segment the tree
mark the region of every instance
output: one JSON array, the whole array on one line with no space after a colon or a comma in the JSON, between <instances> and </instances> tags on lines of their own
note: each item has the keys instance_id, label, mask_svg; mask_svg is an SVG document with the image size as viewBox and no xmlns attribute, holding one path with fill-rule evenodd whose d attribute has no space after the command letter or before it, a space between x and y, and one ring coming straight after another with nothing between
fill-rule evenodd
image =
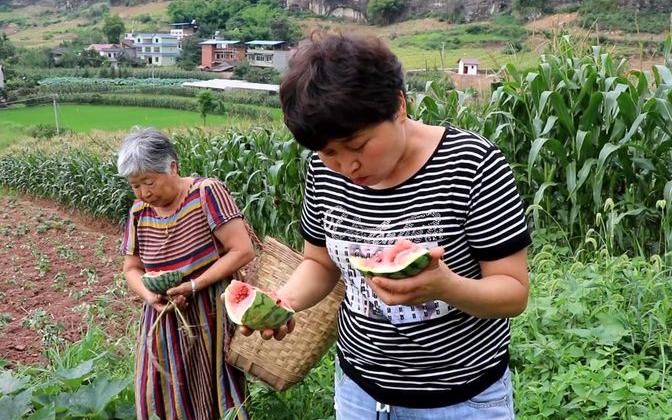
<instances>
[{"instance_id":1,"label":"tree","mask_svg":"<svg viewBox=\"0 0 672 420\"><path fill-rule=\"evenodd\" d=\"M206 120L207 114L211 113L215 110L217 106L217 102L215 97L212 91L208 89L203 91L199 93L197 97L198 105L198 109L203 119L203 124L206 125Z\"/></svg>"},{"instance_id":2,"label":"tree","mask_svg":"<svg viewBox=\"0 0 672 420\"><path fill-rule=\"evenodd\" d=\"M185 70L192 70L201 63L201 47L198 43L202 40L195 35L191 35L182 39L182 49L180 55L177 60L177 66Z\"/></svg>"},{"instance_id":3,"label":"tree","mask_svg":"<svg viewBox=\"0 0 672 420\"><path fill-rule=\"evenodd\" d=\"M133 67L143 67L144 63L138 58L131 55L125 48L117 58L117 62L120 66Z\"/></svg>"},{"instance_id":4,"label":"tree","mask_svg":"<svg viewBox=\"0 0 672 420\"><path fill-rule=\"evenodd\" d=\"M545 0L513 0L512 9L518 16L524 20L536 19L541 16L545 6Z\"/></svg>"},{"instance_id":5,"label":"tree","mask_svg":"<svg viewBox=\"0 0 672 420\"><path fill-rule=\"evenodd\" d=\"M17 54L17 50L16 48L4 32L0 32L0 63L4 63L6 64L10 63L14 63L18 60Z\"/></svg>"},{"instance_id":6,"label":"tree","mask_svg":"<svg viewBox=\"0 0 672 420\"><path fill-rule=\"evenodd\" d=\"M303 37L303 34L300 27L286 16L284 14L271 19L270 25L271 32L274 39L281 40L291 43L298 41Z\"/></svg>"},{"instance_id":7,"label":"tree","mask_svg":"<svg viewBox=\"0 0 672 420\"><path fill-rule=\"evenodd\" d=\"M403 11L406 6L405 0L370 0L367 9L367 13L368 19L371 23L381 25L392 23Z\"/></svg>"},{"instance_id":8,"label":"tree","mask_svg":"<svg viewBox=\"0 0 672 420\"><path fill-rule=\"evenodd\" d=\"M103 65L105 58L100 55L96 50L92 49L87 49L78 54L77 66L82 67L99 67Z\"/></svg>"},{"instance_id":9,"label":"tree","mask_svg":"<svg viewBox=\"0 0 672 420\"><path fill-rule=\"evenodd\" d=\"M125 26L123 21L118 15L110 16L108 15L105 19L104 24L102 30L106 37L109 43L118 43L122 34L125 32Z\"/></svg>"},{"instance_id":10,"label":"tree","mask_svg":"<svg viewBox=\"0 0 672 420\"><path fill-rule=\"evenodd\" d=\"M53 66L53 64L50 59L49 48L44 47L40 48L21 48L18 55L19 57L17 65L25 67L42 68L47 68Z\"/></svg>"},{"instance_id":11,"label":"tree","mask_svg":"<svg viewBox=\"0 0 672 420\"><path fill-rule=\"evenodd\" d=\"M189 22L195 19L199 25L199 31L203 37L209 37L215 30L223 31L222 35L229 37L246 41L254 39L266 39L271 38L280 39L290 42L297 41L303 37L300 27L292 20L288 18L288 14L281 2L277 0L173 0L168 6L168 15L173 22Z\"/></svg>"},{"instance_id":12,"label":"tree","mask_svg":"<svg viewBox=\"0 0 672 420\"><path fill-rule=\"evenodd\" d=\"M274 68L267 68L251 67L248 61L243 61L234 68L233 76L237 79L239 79L254 83L280 84L281 74Z\"/></svg>"}]
</instances>

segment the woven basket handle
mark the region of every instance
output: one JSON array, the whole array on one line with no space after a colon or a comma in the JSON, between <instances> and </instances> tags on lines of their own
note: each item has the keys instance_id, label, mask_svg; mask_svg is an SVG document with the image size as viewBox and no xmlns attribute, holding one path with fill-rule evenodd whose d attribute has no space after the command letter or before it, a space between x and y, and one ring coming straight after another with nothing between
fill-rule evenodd
<instances>
[{"instance_id":1,"label":"woven basket handle","mask_svg":"<svg viewBox=\"0 0 672 420\"><path fill-rule=\"evenodd\" d=\"M243 281L247 281L248 278L255 278L257 271L257 257L251 262L249 263L235 272L235 277ZM242 219L245 225L247 232L250 237L257 254L263 251L264 247L262 242L254 230L243 215ZM216 249L219 250L218 240L214 234L214 232L211 232L211 238ZM199 188L199 193L202 201L203 199L203 188L202 184ZM205 215L205 210L202 205L203 211ZM208 217L206 213L206 219Z\"/></svg>"},{"instance_id":2,"label":"woven basket handle","mask_svg":"<svg viewBox=\"0 0 672 420\"><path fill-rule=\"evenodd\" d=\"M236 271L236 276L239 280L255 285L258 272L258 265L259 255L264 251L264 245L256 233L247 220L243 218L244 223L248 234L250 237L254 247L256 256L250 263Z\"/></svg>"},{"instance_id":3,"label":"woven basket handle","mask_svg":"<svg viewBox=\"0 0 672 420\"><path fill-rule=\"evenodd\" d=\"M263 244L252 227L248 222L247 220L243 218L248 234L250 237L253 244L259 251L263 250Z\"/></svg>"}]
</instances>

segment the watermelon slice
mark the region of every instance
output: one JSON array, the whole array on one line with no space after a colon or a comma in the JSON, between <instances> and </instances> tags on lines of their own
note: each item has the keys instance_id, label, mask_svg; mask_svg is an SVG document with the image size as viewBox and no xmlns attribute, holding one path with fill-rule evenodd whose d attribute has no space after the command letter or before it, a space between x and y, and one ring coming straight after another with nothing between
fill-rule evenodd
<instances>
[{"instance_id":1,"label":"watermelon slice","mask_svg":"<svg viewBox=\"0 0 672 420\"><path fill-rule=\"evenodd\" d=\"M365 258L353 256L349 257L350 265L361 272L366 277L384 277L394 279L399 279L413 276L424 270L429 264L431 260L429 250L406 239L400 239L393 246L377 253L369 258Z\"/></svg>"},{"instance_id":2,"label":"watermelon slice","mask_svg":"<svg viewBox=\"0 0 672 420\"><path fill-rule=\"evenodd\" d=\"M294 310L276 296L274 294L270 295L257 288L245 283L235 280L233 280L229 286L225 289L224 296L224 300L227 313L231 321L239 325L244 325L256 330L262 330L267 328L274 329L286 323L294 314Z\"/></svg>"},{"instance_id":3,"label":"watermelon slice","mask_svg":"<svg viewBox=\"0 0 672 420\"><path fill-rule=\"evenodd\" d=\"M173 271L166 271L146 272L142 277L143 285L149 290L158 294L165 294L167 290L178 285L182 282L182 273L178 270Z\"/></svg>"}]
</instances>

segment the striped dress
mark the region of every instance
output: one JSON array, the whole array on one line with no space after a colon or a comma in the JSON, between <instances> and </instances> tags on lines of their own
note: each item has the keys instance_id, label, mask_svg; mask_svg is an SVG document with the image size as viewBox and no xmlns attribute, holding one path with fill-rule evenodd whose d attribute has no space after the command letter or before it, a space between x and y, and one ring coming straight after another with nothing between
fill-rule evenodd
<instances>
[{"instance_id":1,"label":"striped dress","mask_svg":"<svg viewBox=\"0 0 672 420\"><path fill-rule=\"evenodd\" d=\"M225 342L230 332L225 311L218 298L226 285L223 281L198 292L187 308L181 311L190 327L191 334L187 334L183 323L174 311L166 311L152 332L152 327L159 314L151 305L144 305L136 344L135 391L136 413L138 419L148 419L154 415L161 419L219 419L232 410L236 410L238 419L246 419L247 415L243 407L245 385L243 373L225 363ZM160 218L151 206L138 199L133 203L121 246L123 255L134 255L140 258L147 272L158 271L181 270L185 281L196 278L215 262L222 253L212 235L216 228L242 215L223 184L214 179L196 178L190 187L188 195L174 215Z\"/></svg>"}]
</instances>

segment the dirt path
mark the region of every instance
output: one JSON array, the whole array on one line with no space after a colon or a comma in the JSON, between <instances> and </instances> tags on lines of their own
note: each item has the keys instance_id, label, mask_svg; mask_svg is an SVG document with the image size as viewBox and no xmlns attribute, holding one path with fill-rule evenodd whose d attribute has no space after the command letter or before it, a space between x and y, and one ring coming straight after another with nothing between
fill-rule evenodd
<instances>
[{"instance_id":1,"label":"dirt path","mask_svg":"<svg viewBox=\"0 0 672 420\"><path fill-rule=\"evenodd\" d=\"M119 227L109 222L94 219L63 208L48 200L12 196L0 193L0 359L11 365L17 363L30 364L47 362L42 351L51 346L78 340L87 328L87 319L91 319L92 324L100 326L113 338L125 335L137 318L140 303L129 296L121 272L122 258L117 254L121 233Z\"/></svg>"}]
</instances>

